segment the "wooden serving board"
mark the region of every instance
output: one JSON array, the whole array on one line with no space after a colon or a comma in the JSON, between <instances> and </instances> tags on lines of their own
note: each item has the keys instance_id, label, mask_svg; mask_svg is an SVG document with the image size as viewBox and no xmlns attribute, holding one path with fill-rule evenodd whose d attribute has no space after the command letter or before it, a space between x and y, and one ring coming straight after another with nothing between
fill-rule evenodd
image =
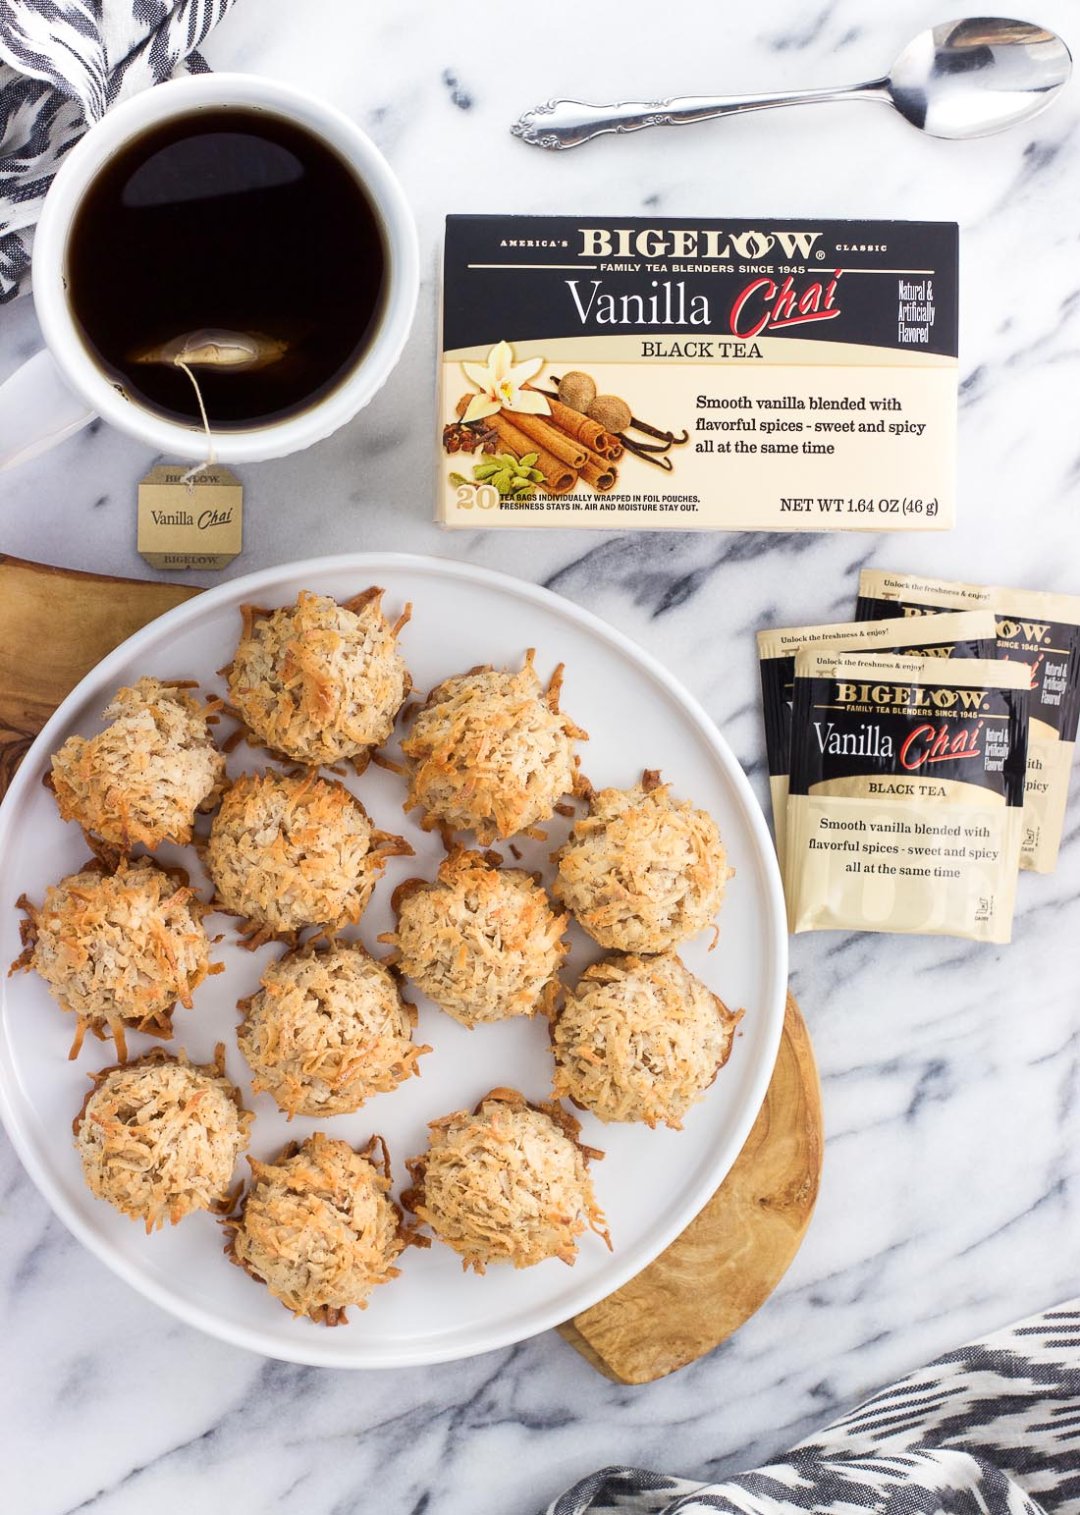
<instances>
[{"instance_id":1,"label":"wooden serving board","mask_svg":"<svg viewBox=\"0 0 1080 1515\"><path fill-rule=\"evenodd\" d=\"M789 994L776 1066L761 1111L729 1175L697 1217L656 1260L616 1292L559 1328L562 1335L606 1377L628 1384L650 1383L706 1355L743 1325L771 1295L801 1246L816 1201L823 1158L823 1135L820 1086L809 1032L795 999Z\"/></svg>"},{"instance_id":2,"label":"wooden serving board","mask_svg":"<svg viewBox=\"0 0 1080 1515\"><path fill-rule=\"evenodd\" d=\"M728 1177L695 1220L658 1259L618 1291L559 1328L563 1337L606 1377L632 1385L651 1382L707 1354L740 1327L769 1297L797 1252L813 1212L821 1170L823 1143L820 1089L809 1033L795 1000L789 995L777 1064L762 1109ZM35 735L72 687L114 647L149 621L199 592L193 586L112 578L37 564L0 555L0 797Z\"/></svg>"}]
</instances>

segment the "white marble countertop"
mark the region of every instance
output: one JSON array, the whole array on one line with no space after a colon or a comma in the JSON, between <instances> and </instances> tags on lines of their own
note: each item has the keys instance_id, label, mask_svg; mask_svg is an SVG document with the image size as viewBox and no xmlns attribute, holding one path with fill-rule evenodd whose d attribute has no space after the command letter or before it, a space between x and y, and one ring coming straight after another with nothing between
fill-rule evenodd
<instances>
[{"instance_id":1,"label":"white marble countertop","mask_svg":"<svg viewBox=\"0 0 1080 1515\"><path fill-rule=\"evenodd\" d=\"M467 558L543 582L605 615L667 663L706 704L765 795L753 635L759 624L847 618L863 563L1076 591L1080 486L1075 401L1080 363L1080 94L1077 87L1033 126L969 145L927 141L890 113L843 105L605 142L563 157L525 149L505 129L520 110L556 92L596 99L843 82L878 73L909 35L942 15L919 0L870 7L855 0L774 0L750 10L678 0L507 10L487 4L360 6L349 0L240 0L204 50L213 67L265 72L317 90L354 115L389 155L418 213L425 273L418 319L405 359L378 400L339 436L298 457L247 469L246 549L233 571L344 549L399 548ZM3 1507L14 1515L269 1512L530 1515L574 1478L605 1462L630 1461L692 1476L738 1469L777 1452L868 1391L969 1336L1076 1293L1080 1282L1080 1023L1080 805L1075 794L1058 873L1023 877L1013 946L870 935L801 937L793 942L793 983L813 1032L824 1084L828 1145L821 1202L803 1251L769 1305L713 1357L656 1386L631 1390L606 1383L554 1334L459 1366L353 1376L263 1361L185 1328L124 1286L55 1222L7 1147L0 1148ZM746 536L577 532L443 534L431 524L430 460L436 251L446 211L587 210L628 214L943 217L962 224L960 523L949 535ZM153 460L140 445L98 426L0 483L0 550L81 568L146 576L134 547L134 485ZM28 300L0 312L0 377L38 345L34 313ZM1039 0L1037 19L1079 39L1071 0Z\"/></svg>"}]
</instances>

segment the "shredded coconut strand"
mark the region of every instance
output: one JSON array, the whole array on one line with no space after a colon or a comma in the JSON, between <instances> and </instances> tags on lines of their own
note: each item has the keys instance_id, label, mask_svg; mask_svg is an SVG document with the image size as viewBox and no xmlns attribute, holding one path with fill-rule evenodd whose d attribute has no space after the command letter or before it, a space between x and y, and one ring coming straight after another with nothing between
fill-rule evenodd
<instances>
[{"instance_id":1,"label":"shredded coconut strand","mask_svg":"<svg viewBox=\"0 0 1080 1515\"><path fill-rule=\"evenodd\" d=\"M389 855L412 853L405 841L374 829L360 801L341 783L313 775L284 775L269 770L261 774L245 773L227 790L211 828L205 861L217 893L216 904L253 925L252 945L275 935L289 936L310 925L332 930L359 920Z\"/></svg>"},{"instance_id":2,"label":"shredded coconut strand","mask_svg":"<svg viewBox=\"0 0 1080 1515\"><path fill-rule=\"evenodd\" d=\"M431 1048L412 1043L415 1008L403 1001L393 975L357 944L289 953L263 971L260 991L239 1005L246 1015L238 1033L239 1045L253 1072L252 1089L271 1093L279 1107L290 1115L333 1115L357 1111L371 1095L391 1091L412 1074L419 1074L418 1058Z\"/></svg>"},{"instance_id":3,"label":"shredded coconut strand","mask_svg":"<svg viewBox=\"0 0 1080 1515\"><path fill-rule=\"evenodd\" d=\"M222 970L209 962L209 942L202 922L207 910L188 887L144 857L134 862L121 861L114 874L92 866L47 888L42 906L34 907L24 896L19 903L28 915L22 931L26 949L12 968L33 968L45 981L62 1009L76 1016L76 1034L69 1056L77 1056L87 1030L101 1040L112 1037L120 1060L127 1058L125 1028L164 1038L173 1035L172 1014L176 1002L191 1009L193 991L207 975Z\"/></svg>"},{"instance_id":4,"label":"shredded coconut strand","mask_svg":"<svg viewBox=\"0 0 1080 1515\"><path fill-rule=\"evenodd\" d=\"M355 1151L346 1143L317 1132L300 1145L289 1145L272 1164L251 1160L252 1183L237 1218L229 1222L228 1255L296 1315L330 1326L346 1323L346 1307L364 1308L373 1288L399 1275L394 1263L410 1238L401 1225L401 1212L389 1197L389 1159L382 1139L374 1136L362 1152ZM383 1172L370 1160L378 1144L383 1148Z\"/></svg>"},{"instance_id":5,"label":"shredded coconut strand","mask_svg":"<svg viewBox=\"0 0 1080 1515\"><path fill-rule=\"evenodd\" d=\"M552 893L602 947L645 954L665 951L709 926L720 907L727 881L732 875L716 824L706 812L672 801L669 785L659 785L657 775L649 771L641 784L629 790L605 789L593 796L589 815L577 822L565 844L554 855L558 870Z\"/></svg>"},{"instance_id":6,"label":"shredded coconut strand","mask_svg":"<svg viewBox=\"0 0 1080 1515\"><path fill-rule=\"evenodd\" d=\"M401 749L410 763L410 786L406 809L421 808L424 829L472 830L483 846L549 821L559 798L579 787L574 741L588 736L558 709L561 665L545 694L533 667L534 652L530 649L520 670L516 674L484 667L439 683L416 714Z\"/></svg>"},{"instance_id":7,"label":"shredded coconut strand","mask_svg":"<svg viewBox=\"0 0 1080 1515\"><path fill-rule=\"evenodd\" d=\"M102 716L111 724L92 738L71 736L52 758L51 783L62 818L77 821L92 842L96 839L124 852L139 844L152 850L167 841L182 845L190 842L196 813L216 805L225 777L225 758L214 745L207 716L215 707L202 705L183 688L148 677L118 691Z\"/></svg>"},{"instance_id":8,"label":"shredded coconut strand","mask_svg":"<svg viewBox=\"0 0 1080 1515\"><path fill-rule=\"evenodd\" d=\"M192 1065L182 1051L176 1057L159 1048L135 1062L115 1066L92 1076L95 1084L74 1124L76 1144L89 1190L128 1216L144 1222L147 1233L197 1210L225 1211L231 1207L230 1187L236 1160L247 1145L252 1116L241 1107L239 1092L224 1074L224 1046L219 1043L213 1065Z\"/></svg>"},{"instance_id":9,"label":"shredded coconut strand","mask_svg":"<svg viewBox=\"0 0 1080 1515\"><path fill-rule=\"evenodd\" d=\"M641 1121L653 1128L661 1122L680 1130L683 1116L711 1084L730 1055L741 1011L733 1013L672 953L649 958L615 956L588 967L555 1020L552 1035L556 1066L554 1096L567 1097L604 1121Z\"/></svg>"},{"instance_id":10,"label":"shredded coconut strand","mask_svg":"<svg viewBox=\"0 0 1080 1515\"><path fill-rule=\"evenodd\" d=\"M301 591L295 605L266 613L245 606L245 629L227 676L233 707L258 741L291 759L309 765L332 764L361 755L389 738L397 713L412 684L396 642L396 631L381 611L382 590L374 588L345 606L313 592Z\"/></svg>"},{"instance_id":11,"label":"shredded coconut strand","mask_svg":"<svg viewBox=\"0 0 1080 1515\"><path fill-rule=\"evenodd\" d=\"M445 1011L466 1026L532 1013L547 1006L561 962L568 949L564 935L566 916L554 910L541 884L521 869L500 869L481 853L457 849L440 865L436 882L411 881L396 891L397 931L379 938L394 945L398 968Z\"/></svg>"},{"instance_id":12,"label":"shredded coconut strand","mask_svg":"<svg viewBox=\"0 0 1080 1515\"><path fill-rule=\"evenodd\" d=\"M571 1266L577 1258L577 1238L589 1227L611 1245L604 1217L596 1201L585 1159L603 1155L578 1144L579 1124L555 1104L531 1105L513 1090L493 1090L471 1114L462 1110L431 1123L429 1151L407 1164L415 1186L403 1196L403 1203L432 1228L437 1237L461 1255L464 1268L483 1273L489 1263L507 1261L521 1269L555 1256Z\"/></svg>"}]
</instances>

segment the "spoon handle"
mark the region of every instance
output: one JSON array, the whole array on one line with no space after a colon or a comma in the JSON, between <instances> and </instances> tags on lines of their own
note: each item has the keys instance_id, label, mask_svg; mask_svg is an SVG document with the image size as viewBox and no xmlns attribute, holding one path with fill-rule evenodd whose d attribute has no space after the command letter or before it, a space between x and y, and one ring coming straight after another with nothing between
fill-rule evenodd
<instances>
[{"instance_id":1,"label":"spoon handle","mask_svg":"<svg viewBox=\"0 0 1080 1515\"><path fill-rule=\"evenodd\" d=\"M596 105L570 100L552 100L524 113L510 130L529 145L558 150L576 147L602 134L631 132L658 125L680 125L788 105L866 99L892 103L885 78L850 87L804 90L733 97L688 96L656 101Z\"/></svg>"}]
</instances>

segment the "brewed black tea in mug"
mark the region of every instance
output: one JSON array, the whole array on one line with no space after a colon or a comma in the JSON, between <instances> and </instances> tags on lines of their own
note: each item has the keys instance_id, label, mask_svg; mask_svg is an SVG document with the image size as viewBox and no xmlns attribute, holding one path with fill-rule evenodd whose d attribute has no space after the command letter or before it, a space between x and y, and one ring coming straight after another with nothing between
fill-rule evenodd
<instances>
[{"instance_id":1,"label":"brewed black tea in mug","mask_svg":"<svg viewBox=\"0 0 1080 1515\"><path fill-rule=\"evenodd\" d=\"M72 224L67 256L68 298L84 339L99 365L133 401L173 421L201 423L197 392L179 359L195 374L212 430L240 430L288 418L321 399L352 371L375 337L384 305L387 257L384 234L372 203L353 171L325 141L285 117L246 107L215 107L170 119L134 138L98 171Z\"/></svg>"}]
</instances>

